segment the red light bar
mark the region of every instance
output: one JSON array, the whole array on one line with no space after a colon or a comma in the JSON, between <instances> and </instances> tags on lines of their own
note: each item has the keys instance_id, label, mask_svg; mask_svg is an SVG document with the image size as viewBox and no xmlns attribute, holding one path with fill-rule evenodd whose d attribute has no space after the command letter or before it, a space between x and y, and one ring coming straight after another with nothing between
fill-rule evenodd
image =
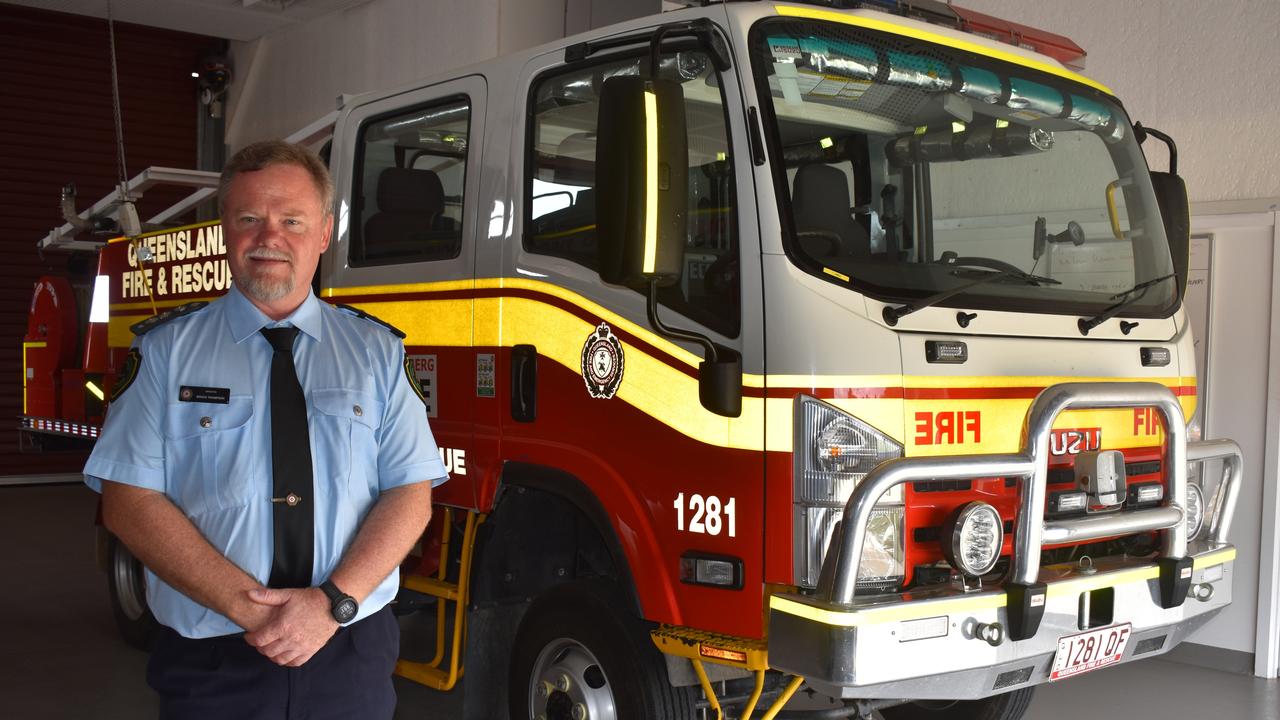
<instances>
[{"instance_id":1,"label":"red light bar","mask_svg":"<svg viewBox=\"0 0 1280 720\"><path fill-rule=\"evenodd\" d=\"M963 30L1040 53L1053 58L1076 71L1083 70L1087 53L1076 43L1064 36L1002 19L950 4L950 9L961 18Z\"/></svg>"}]
</instances>

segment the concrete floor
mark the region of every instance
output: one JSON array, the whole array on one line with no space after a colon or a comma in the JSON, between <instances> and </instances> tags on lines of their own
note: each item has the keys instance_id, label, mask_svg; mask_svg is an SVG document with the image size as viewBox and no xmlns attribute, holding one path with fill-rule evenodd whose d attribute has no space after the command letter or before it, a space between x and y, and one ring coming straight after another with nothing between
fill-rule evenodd
<instances>
[{"instance_id":1,"label":"concrete floor","mask_svg":"<svg viewBox=\"0 0 1280 720\"><path fill-rule=\"evenodd\" d=\"M46 485L25 487L0 487L0 577L5 579L0 596L0 718L18 720L74 719L118 720L154 717L156 702L144 681L145 654L126 646L115 633L104 577L93 558L93 522L97 496L80 485ZM1280 720L1280 684L1153 658L1039 689L1028 717L1034 720L1065 720L1150 717L1165 720ZM446 696L397 679L400 701L396 720L438 720L460 717L460 690ZM415 650L418 618L405 620L407 653Z\"/></svg>"}]
</instances>

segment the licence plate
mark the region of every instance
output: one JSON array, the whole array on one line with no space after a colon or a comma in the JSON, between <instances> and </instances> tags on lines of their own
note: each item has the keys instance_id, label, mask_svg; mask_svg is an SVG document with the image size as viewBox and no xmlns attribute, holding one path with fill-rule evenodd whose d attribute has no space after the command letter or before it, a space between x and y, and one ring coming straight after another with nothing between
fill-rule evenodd
<instances>
[{"instance_id":1,"label":"licence plate","mask_svg":"<svg viewBox=\"0 0 1280 720\"><path fill-rule=\"evenodd\" d=\"M1056 681L1118 663L1122 657L1131 633L1131 625L1126 623L1078 634L1059 638L1057 651L1049 680Z\"/></svg>"}]
</instances>

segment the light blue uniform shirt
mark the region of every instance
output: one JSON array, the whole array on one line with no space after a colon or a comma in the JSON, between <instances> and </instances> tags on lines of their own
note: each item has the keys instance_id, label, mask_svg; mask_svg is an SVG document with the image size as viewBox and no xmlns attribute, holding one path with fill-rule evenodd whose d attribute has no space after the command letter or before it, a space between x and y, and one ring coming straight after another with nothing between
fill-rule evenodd
<instances>
[{"instance_id":1,"label":"light blue uniform shirt","mask_svg":"<svg viewBox=\"0 0 1280 720\"><path fill-rule=\"evenodd\" d=\"M272 348L259 329L292 324L300 330L292 353L306 399L314 479L314 553L312 584L323 582L335 569L381 491L431 479L437 486L447 478L422 402L407 377L404 344L385 327L324 303L312 295L288 318L274 323L233 287L225 296L190 314L163 323L133 342L142 359L135 380L111 405L102 433L84 470L88 486L100 492L102 479L163 492L180 508L206 538L232 562L264 584L270 576L274 548L269 384ZM244 630L223 615L198 604L147 571L147 602L158 621L189 638L229 635ZM384 607L397 593L399 571L395 569L360 605L358 620ZM179 393L182 386L227 389L228 403L182 400Z\"/></svg>"}]
</instances>

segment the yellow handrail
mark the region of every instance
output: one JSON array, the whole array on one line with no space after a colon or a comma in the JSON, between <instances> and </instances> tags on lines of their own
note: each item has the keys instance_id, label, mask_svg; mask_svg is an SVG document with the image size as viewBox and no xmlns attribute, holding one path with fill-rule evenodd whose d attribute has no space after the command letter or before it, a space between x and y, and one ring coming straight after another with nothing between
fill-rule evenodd
<instances>
[{"instance_id":1,"label":"yellow handrail","mask_svg":"<svg viewBox=\"0 0 1280 720\"><path fill-rule=\"evenodd\" d=\"M447 582L449 545L449 537L452 533L452 509L445 508L444 524L441 548L441 563L434 578L408 576L403 580L406 587L437 597L436 654L432 661L426 663L399 659L394 673L412 681L443 691L452 690L464 674L462 663L462 649L466 634L466 610L469 594L469 582L477 529L487 516L468 509L463 535L458 580L456 584ZM455 607L451 641L448 651L448 670L440 667L446 658L445 637L447 605L451 601Z\"/></svg>"}]
</instances>

